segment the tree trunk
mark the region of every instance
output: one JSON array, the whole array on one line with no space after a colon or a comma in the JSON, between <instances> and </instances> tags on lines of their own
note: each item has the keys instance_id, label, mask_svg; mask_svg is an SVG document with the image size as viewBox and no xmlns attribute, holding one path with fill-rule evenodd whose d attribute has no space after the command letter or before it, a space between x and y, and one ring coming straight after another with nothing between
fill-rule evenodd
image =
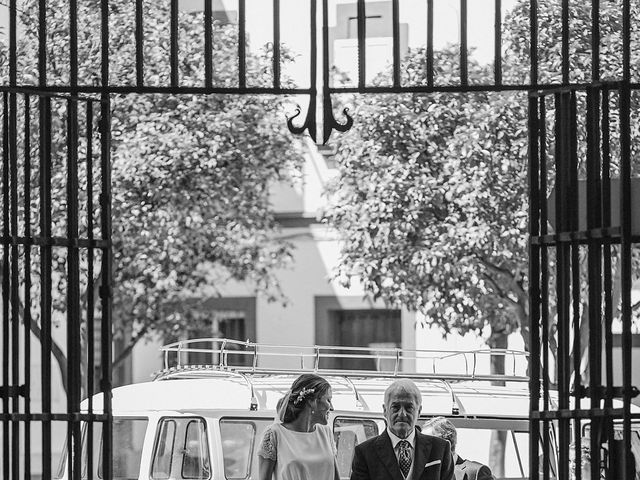
<instances>
[{"instance_id":1,"label":"tree trunk","mask_svg":"<svg viewBox=\"0 0 640 480\"><path fill-rule=\"evenodd\" d=\"M501 431L495 430L491 432L489 459L489 466L493 474L497 478L504 477L505 465L506 431ZM487 342L490 348L495 349L506 349L508 345L508 335L503 331L493 331ZM492 374L505 374L505 360L504 356L491 355L491 359L490 370ZM492 385L505 386L505 381L491 381Z\"/></svg>"},{"instance_id":2,"label":"tree trunk","mask_svg":"<svg viewBox=\"0 0 640 480\"><path fill-rule=\"evenodd\" d=\"M51 353L58 364L61 377L61 381L65 394L68 392L67 361L66 356L58 344L52 339L51 342ZM41 327L35 319L31 318L29 327L31 331L38 340L40 342L42 342L42 334ZM18 308L19 312L20 322L24 325L25 320L23 303L19 300ZM4 271L2 263L0 261L0 285L3 280L3 271Z\"/></svg>"}]
</instances>

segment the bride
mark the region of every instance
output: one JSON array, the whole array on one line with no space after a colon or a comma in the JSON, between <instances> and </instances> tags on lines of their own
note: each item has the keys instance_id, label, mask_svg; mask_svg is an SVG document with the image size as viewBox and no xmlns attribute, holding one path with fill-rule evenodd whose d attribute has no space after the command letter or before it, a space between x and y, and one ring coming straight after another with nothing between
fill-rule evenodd
<instances>
[{"instance_id":1,"label":"bride","mask_svg":"<svg viewBox=\"0 0 640 480\"><path fill-rule=\"evenodd\" d=\"M339 480L336 459L336 449L331 428L328 424L329 412L333 410L331 402L332 394L330 384L323 378L314 374L303 374L294 381L289 391L278 403L278 418L274 424L267 428L258 452L259 462L259 480Z\"/></svg>"}]
</instances>

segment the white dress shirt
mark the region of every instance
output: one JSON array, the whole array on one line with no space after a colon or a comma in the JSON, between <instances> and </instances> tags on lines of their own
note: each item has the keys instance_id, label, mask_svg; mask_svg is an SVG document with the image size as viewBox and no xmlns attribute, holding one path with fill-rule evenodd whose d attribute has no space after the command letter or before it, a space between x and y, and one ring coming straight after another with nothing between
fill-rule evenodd
<instances>
[{"instance_id":1,"label":"white dress shirt","mask_svg":"<svg viewBox=\"0 0 640 480\"><path fill-rule=\"evenodd\" d=\"M411 479L413 474L415 459L415 429L413 429L407 438L403 439L399 438L394 434L387 427L387 432L391 440L393 449L397 460L399 459L399 449L398 445L400 441L405 440L409 442L411 449L411 458L412 462L408 473L405 479Z\"/></svg>"}]
</instances>

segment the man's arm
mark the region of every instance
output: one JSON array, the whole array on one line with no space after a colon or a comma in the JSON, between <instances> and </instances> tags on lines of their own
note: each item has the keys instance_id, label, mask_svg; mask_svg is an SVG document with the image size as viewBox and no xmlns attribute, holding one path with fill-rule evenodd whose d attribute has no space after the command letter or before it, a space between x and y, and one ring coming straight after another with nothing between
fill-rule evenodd
<instances>
[{"instance_id":1,"label":"man's arm","mask_svg":"<svg viewBox=\"0 0 640 480\"><path fill-rule=\"evenodd\" d=\"M449 442L445 442L446 444L442 460L442 463L440 480L454 480L454 464L453 457L451 451Z\"/></svg>"},{"instance_id":2,"label":"man's arm","mask_svg":"<svg viewBox=\"0 0 640 480\"><path fill-rule=\"evenodd\" d=\"M371 480L366 461L364 457L364 453L361 448L357 448L360 446L356 446L352 463L352 469L351 473L350 480Z\"/></svg>"}]
</instances>

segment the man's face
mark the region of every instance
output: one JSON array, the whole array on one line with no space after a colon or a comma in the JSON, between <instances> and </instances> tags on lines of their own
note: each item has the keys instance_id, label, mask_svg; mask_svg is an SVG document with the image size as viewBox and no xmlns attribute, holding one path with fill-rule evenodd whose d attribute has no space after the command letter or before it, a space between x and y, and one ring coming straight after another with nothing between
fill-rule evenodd
<instances>
[{"instance_id":1,"label":"man's face","mask_svg":"<svg viewBox=\"0 0 640 480\"><path fill-rule=\"evenodd\" d=\"M406 438L414 429L421 410L420 406L413 395L405 391L396 389L390 392L387 404L383 405L384 415L387 421L388 426L391 432L400 438Z\"/></svg>"}]
</instances>

